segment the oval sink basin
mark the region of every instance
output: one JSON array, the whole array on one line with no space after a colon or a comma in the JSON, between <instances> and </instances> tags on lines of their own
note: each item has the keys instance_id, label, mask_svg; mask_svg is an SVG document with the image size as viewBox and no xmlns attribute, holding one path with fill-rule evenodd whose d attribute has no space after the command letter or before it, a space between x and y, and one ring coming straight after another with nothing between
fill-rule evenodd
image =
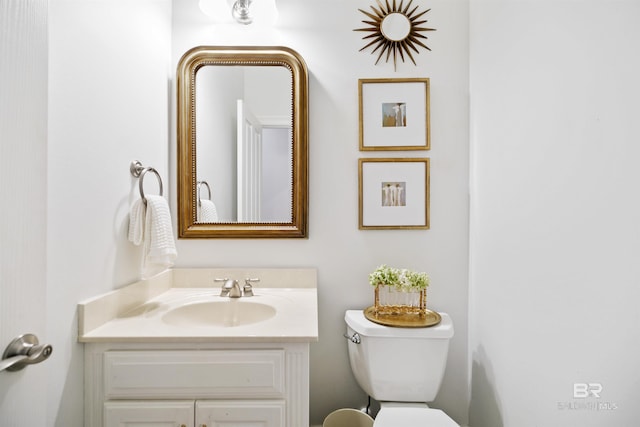
<instances>
[{"instance_id":1,"label":"oval sink basin","mask_svg":"<svg viewBox=\"0 0 640 427\"><path fill-rule=\"evenodd\" d=\"M213 301L189 304L174 309L166 313L162 318L164 322L172 325L189 327L198 326L204 327L211 326L217 326L228 327L248 325L260 322L274 317L276 313L276 308L266 304L246 301L238 299L229 299L225 301Z\"/></svg>"}]
</instances>

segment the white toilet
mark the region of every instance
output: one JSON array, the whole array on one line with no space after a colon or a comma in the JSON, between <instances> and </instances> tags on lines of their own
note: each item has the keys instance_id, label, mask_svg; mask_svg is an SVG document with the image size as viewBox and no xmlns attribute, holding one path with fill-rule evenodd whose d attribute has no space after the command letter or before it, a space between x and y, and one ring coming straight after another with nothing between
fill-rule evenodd
<instances>
[{"instance_id":1,"label":"white toilet","mask_svg":"<svg viewBox=\"0 0 640 427\"><path fill-rule=\"evenodd\" d=\"M351 367L359 385L370 396L380 402L380 409L374 423L374 427L460 427L441 410L428 408L427 403L433 401L437 394L445 371L449 342L454 333L452 321L446 313L441 313L441 322L437 325L425 328L404 328L384 326L370 321L365 317L362 310L349 310L344 314L347 326L348 350Z\"/></svg>"}]
</instances>

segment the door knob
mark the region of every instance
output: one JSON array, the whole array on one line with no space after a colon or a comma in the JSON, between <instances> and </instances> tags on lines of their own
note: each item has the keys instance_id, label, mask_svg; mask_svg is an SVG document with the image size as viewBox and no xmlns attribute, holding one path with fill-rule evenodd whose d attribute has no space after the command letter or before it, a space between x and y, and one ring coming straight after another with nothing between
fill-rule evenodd
<instances>
[{"instance_id":1,"label":"door knob","mask_svg":"<svg viewBox=\"0 0 640 427\"><path fill-rule=\"evenodd\" d=\"M48 358L52 352L52 345L40 345L36 336L32 334L25 334L16 338L7 346L0 362L0 371L6 370L9 371L17 371L21 370L28 365L40 363Z\"/></svg>"}]
</instances>

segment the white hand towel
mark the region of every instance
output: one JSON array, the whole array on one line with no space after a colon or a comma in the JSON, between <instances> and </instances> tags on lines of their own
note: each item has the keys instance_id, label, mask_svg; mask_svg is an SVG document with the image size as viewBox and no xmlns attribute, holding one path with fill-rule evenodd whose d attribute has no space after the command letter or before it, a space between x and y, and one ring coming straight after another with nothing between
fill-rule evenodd
<instances>
[{"instance_id":1,"label":"white hand towel","mask_svg":"<svg viewBox=\"0 0 640 427\"><path fill-rule=\"evenodd\" d=\"M145 213L146 209L142 199L137 199L131 207L129 221L128 239L135 245L139 245L143 242L144 236Z\"/></svg>"},{"instance_id":2,"label":"white hand towel","mask_svg":"<svg viewBox=\"0 0 640 427\"><path fill-rule=\"evenodd\" d=\"M146 260L150 263L166 267L171 267L177 255L173 233L170 212L168 204L162 196L153 195L151 196L146 196L147 202L147 211L145 228L149 233L149 246Z\"/></svg>"},{"instance_id":3,"label":"white hand towel","mask_svg":"<svg viewBox=\"0 0 640 427\"><path fill-rule=\"evenodd\" d=\"M143 244L143 256L142 263L143 277L149 277L167 268L172 266L177 255L173 233L169 207L164 197L155 195L146 196L147 203L146 207L141 199L137 200L132 206L130 214L129 233L129 240L136 245Z\"/></svg>"},{"instance_id":4,"label":"white hand towel","mask_svg":"<svg viewBox=\"0 0 640 427\"><path fill-rule=\"evenodd\" d=\"M214 222L218 222L218 215L216 206L213 201L209 200L202 200L201 205L198 211L198 222L209 223Z\"/></svg>"}]
</instances>

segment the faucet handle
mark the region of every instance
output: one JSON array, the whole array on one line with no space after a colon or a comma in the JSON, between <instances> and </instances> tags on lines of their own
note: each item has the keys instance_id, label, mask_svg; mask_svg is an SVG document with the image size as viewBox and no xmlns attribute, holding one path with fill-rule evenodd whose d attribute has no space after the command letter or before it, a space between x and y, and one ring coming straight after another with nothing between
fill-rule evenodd
<instances>
[{"instance_id":1,"label":"faucet handle","mask_svg":"<svg viewBox=\"0 0 640 427\"><path fill-rule=\"evenodd\" d=\"M214 282L225 282L223 286L221 287L221 291L220 296L226 296L229 294L231 287L232 286L227 286L227 284L230 280L227 278L214 278Z\"/></svg>"},{"instance_id":2,"label":"faucet handle","mask_svg":"<svg viewBox=\"0 0 640 427\"><path fill-rule=\"evenodd\" d=\"M244 294L244 296L254 296L251 282L257 282L261 280L258 278L245 278L245 283L243 288Z\"/></svg>"},{"instance_id":3,"label":"faucet handle","mask_svg":"<svg viewBox=\"0 0 640 427\"><path fill-rule=\"evenodd\" d=\"M249 297L254 296L251 284L246 282L243 288L243 293L245 297Z\"/></svg>"}]
</instances>

